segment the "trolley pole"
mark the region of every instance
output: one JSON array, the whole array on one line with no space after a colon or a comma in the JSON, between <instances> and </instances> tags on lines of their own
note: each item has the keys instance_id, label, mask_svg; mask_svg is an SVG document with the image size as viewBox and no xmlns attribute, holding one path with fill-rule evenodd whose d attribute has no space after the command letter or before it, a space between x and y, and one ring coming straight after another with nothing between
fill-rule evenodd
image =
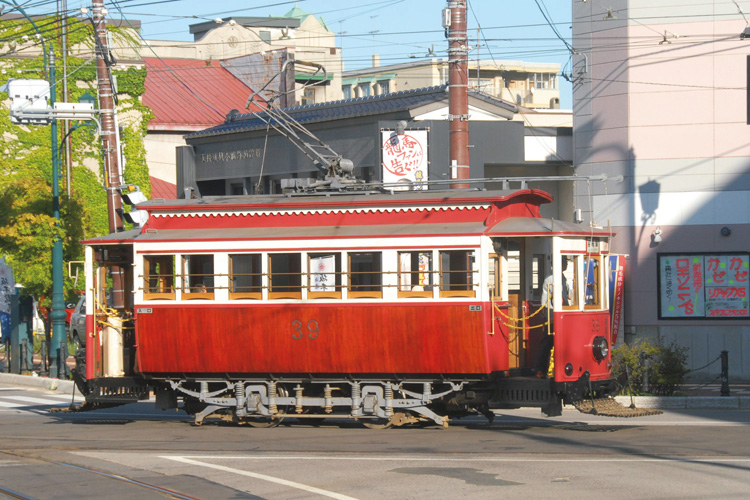
<instances>
[{"instance_id":1,"label":"trolley pole","mask_svg":"<svg viewBox=\"0 0 750 500\"><path fill-rule=\"evenodd\" d=\"M449 75L449 113L448 117L450 124L450 161L451 179L470 179L469 157L468 88L468 60L467 5L466 0L448 0L448 4L443 13L443 24L446 29L449 45L448 53ZM459 182L451 184L451 189L469 189L469 184Z\"/></svg>"},{"instance_id":2,"label":"trolley pole","mask_svg":"<svg viewBox=\"0 0 750 500\"><path fill-rule=\"evenodd\" d=\"M101 122L101 135L106 179L105 184L107 191L109 229L111 233L123 232L122 212L122 201L117 190L122 184L119 160L119 147L115 121L115 110L114 99L110 68L110 54L108 46L105 17L107 13L102 0L93 0L93 6L94 34L96 46L98 90ZM121 267L114 266L109 269L113 279L112 306L116 309L124 308L124 281Z\"/></svg>"}]
</instances>

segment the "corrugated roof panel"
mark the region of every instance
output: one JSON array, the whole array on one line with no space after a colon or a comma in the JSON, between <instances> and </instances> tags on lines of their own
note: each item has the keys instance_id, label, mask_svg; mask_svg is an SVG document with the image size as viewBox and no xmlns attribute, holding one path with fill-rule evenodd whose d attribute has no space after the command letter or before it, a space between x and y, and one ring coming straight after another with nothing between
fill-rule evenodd
<instances>
[{"instance_id":1,"label":"corrugated roof panel","mask_svg":"<svg viewBox=\"0 0 750 500\"><path fill-rule=\"evenodd\" d=\"M180 59L165 59L145 58L147 72L143 102L153 110L154 117L149 124L149 128L156 129L193 130L197 127L210 127L223 123L227 113L233 109L244 110L246 101L253 90L225 69L217 62Z\"/></svg>"}]
</instances>

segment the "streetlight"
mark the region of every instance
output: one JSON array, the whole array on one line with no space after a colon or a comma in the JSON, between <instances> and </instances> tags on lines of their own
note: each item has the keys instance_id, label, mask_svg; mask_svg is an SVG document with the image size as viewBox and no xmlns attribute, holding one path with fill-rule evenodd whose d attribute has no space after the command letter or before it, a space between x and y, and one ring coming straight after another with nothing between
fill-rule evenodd
<instances>
[{"instance_id":1,"label":"streetlight","mask_svg":"<svg viewBox=\"0 0 750 500\"><path fill-rule=\"evenodd\" d=\"M52 327L50 375L63 379L66 375L64 361L67 357L67 353L60 352L61 342L64 346L65 332L65 318L66 318L63 287L63 256L62 241L58 233L54 239L52 253L52 276L53 286L51 312ZM29 21L40 39L44 58L44 63L50 85L50 104L53 109L56 101L54 47L50 44L48 53L42 33L32 19L15 0L0 0L0 2L16 9ZM53 212L56 227L60 228L59 177L59 161L57 121L53 115L51 122L51 141L53 174L52 178L53 200Z\"/></svg>"}]
</instances>

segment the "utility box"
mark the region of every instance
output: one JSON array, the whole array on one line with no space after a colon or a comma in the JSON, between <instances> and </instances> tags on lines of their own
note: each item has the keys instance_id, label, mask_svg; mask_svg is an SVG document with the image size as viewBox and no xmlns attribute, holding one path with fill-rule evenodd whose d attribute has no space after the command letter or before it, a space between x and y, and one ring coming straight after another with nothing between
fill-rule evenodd
<instances>
[{"instance_id":1,"label":"utility box","mask_svg":"<svg viewBox=\"0 0 750 500\"><path fill-rule=\"evenodd\" d=\"M49 104L50 96L50 86L49 82L39 79L10 79L7 85L8 93L11 100L11 122L14 124L28 124L47 125L52 121L51 108Z\"/></svg>"}]
</instances>

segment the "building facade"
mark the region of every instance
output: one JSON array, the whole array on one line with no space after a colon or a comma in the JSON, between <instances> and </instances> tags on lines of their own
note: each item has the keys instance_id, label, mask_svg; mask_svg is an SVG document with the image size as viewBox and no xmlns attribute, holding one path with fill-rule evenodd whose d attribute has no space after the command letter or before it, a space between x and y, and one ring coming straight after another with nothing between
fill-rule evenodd
<instances>
[{"instance_id":1,"label":"building facade","mask_svg":"<svg viewBox=\"0 0 750 500\"><path fill-rule=\"evenodd\" d=\"M526 108L541 109L554 109L560 107L558 82L559 64L551 63L533 63L517 61L486 61L468 60L469 88ZM447 84L449 72L447 59L437 58L394 65L380 66L378 56L373 56L373 67L364 69L344 71L342 81L344 98L366 97L394 92Z\"/></svg>"},{"instance_id":2,"label":"building facade","mask_svg":"<svg viewBox=\"0 0 750 500\"><path fill-rule=\"evenodd\" d=\"M748 278L750 234L750 121L747 91L749 74L750 41L744 37L750 5L749 1L689 0L654 2L643 0L614 0L605 4L597 0L573 0L574 91L574 154L577 174L606 174L613 181L575 191L576 205L583 208L585 222L612 226L617 234L611 249L628 255L624 338L627 343L642 338L656 338L663 343L688 347L690 376L697 380L714 379L720 368L717 358L724 349L729 353L731 380L750 379L750 320Z\"/></svg>"}]
</instances>

